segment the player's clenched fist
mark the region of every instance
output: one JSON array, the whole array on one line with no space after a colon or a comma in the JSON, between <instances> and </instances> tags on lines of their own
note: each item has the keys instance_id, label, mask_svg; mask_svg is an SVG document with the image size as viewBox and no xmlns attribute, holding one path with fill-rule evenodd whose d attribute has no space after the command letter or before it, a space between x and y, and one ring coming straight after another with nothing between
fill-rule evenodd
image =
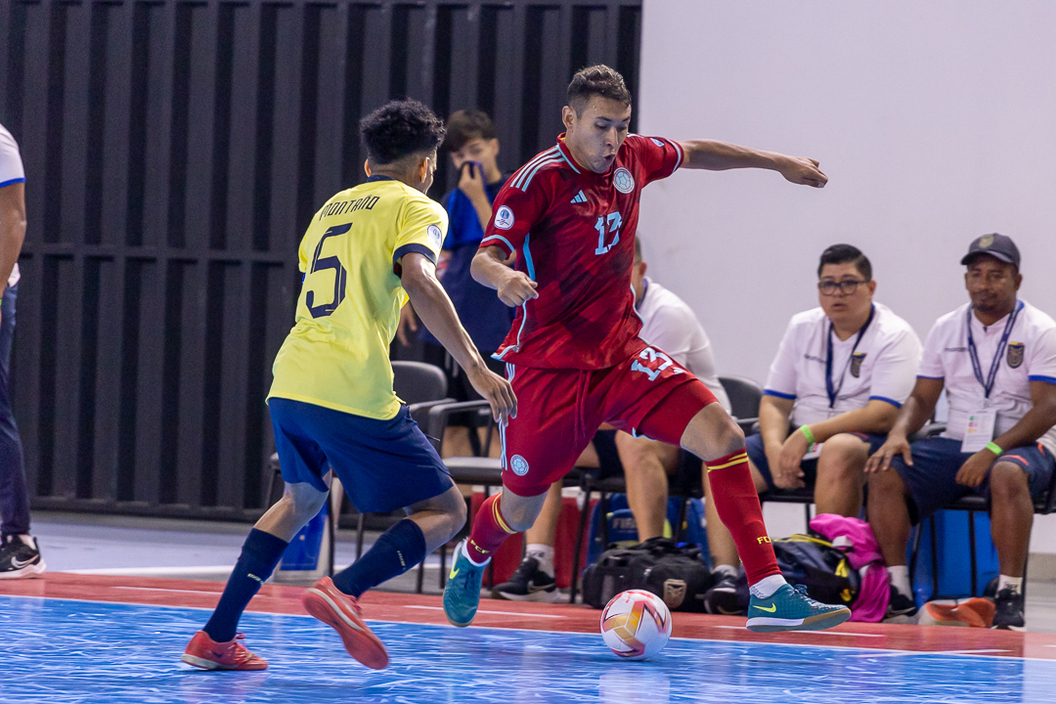
<instances>
[{"instance_id":1,"label":"player's clenched fist","mask_svg":"<svg viewBox=\"0 0 1056 704\"><path fill-rule=\"evenodd\" d=\"M779 172L790 182L801 185L808 185L820 188L827 184L828 178L819 168L819 164L817 160L801 157L785 157L785 161L780 166Z\"/></svg>"},{"instance_id":2,"label":"player's clenched fist","mask_svg":"<svg viewBox=\"0 0 1056 704\"><path fill-rule=\"evenodd\" d=\"M490 404L493 417L499 422L506 422L510 418L516 416L517 399L509 382L500 376L492 372L485 367L481 367L467 373L468 378L474 389Z\"/></svg>"},{"instance_id":3,"label":"player's clenched fist","mask_svg":"<svg viewBox=\"0 0 1056 704\"><path fill-rule=\"evenodd\" d=\"M497 290L499 299L508 306L514 307L522 305L525 301L538 297L537 284L521 271L511 271Z\"/></svg>"}]
</instances>

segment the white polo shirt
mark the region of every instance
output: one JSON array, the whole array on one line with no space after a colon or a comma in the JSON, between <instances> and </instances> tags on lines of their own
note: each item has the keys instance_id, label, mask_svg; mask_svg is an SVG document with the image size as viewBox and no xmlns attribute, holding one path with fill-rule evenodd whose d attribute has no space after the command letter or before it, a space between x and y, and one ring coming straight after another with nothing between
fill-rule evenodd
<instances>
[{"instance_id":1,"label":"white polo shirt","mask_svg":"<svg viewBox=\"0 0 1056 704\"><path fill-rule=\"evenodd\" d=\"M988 401L983 385L977 380L968 350L967 330L970 302L938 319L927 336L919 376L926 378L943 379L949 405L947 428L943 436L963 440L968 414L988 408L996 409L995 438L1009 430L1032 408L1030 381L1042 381L1056 384L1056 322L1047 314L1021 300L1023 306L1016 318L994 380L994 385ZM994 358L1008 323L1008 315L990 326L984 326L973 313L971 317L972 334L984 380L988 378ZM1056 455L1056 429L1051 429L1038 440Z\"/></svg>"},{"instance_id":2,"label":"white polo shirt","mask_svg":"<svg viewBox=\"0 0 1056 704\"><path fill-rule=\"evenodd\" d=\"M912 392L921 354L919 338L908 323L882 304L874 303L875 312L860 340L857 333L842 341L832 332L832 381L836 394L835 402L830 404L826 380L827 359L831 322L820 307L797 314L792 317L771 367L765 388L766 394L795 400L790 421L795 425L811 424L866 406L870 400L879 399L899 408Z\"/></svg>"},{"instance_id":3,"label":"white polo shirt","mask_svg":"<svg viewBox=\"0 0 1056 704\"><path fill-rule=\"evenodd\" d=\"M728 413L731 409L730 401L718 377L710 341L691 308L675 294L650 279L645 278L646 288L641 301L637 303L636 309L644 325L639 336L651 345L658 347L700 379L716 397Z\"/></svg>"},{"instance_id":4,"label":"white polo shirt","mask_svg":"<svg viewBox=\"0 0 1056 704\"><path fill-rule=\"evenodd\" d=\"M11 134L4 126L0 124L0 188L25 181L25 175L24 168L17 143ZM20 275L17 261L13 268L8 282L8 286L14 286L19 281Z\"/></svg>"}]
</instances>

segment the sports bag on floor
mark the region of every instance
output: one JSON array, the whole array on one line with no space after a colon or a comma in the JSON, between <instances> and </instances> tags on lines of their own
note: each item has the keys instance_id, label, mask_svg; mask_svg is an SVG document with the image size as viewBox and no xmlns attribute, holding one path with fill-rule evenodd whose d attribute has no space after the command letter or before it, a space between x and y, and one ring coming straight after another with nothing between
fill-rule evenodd
<instances>
[{"instance_id":1,"label":"sports bag on floor","mask_svg":"<svg viewBox=\"0 0 1056 704\"><path fill-rule=\"evenodd\" d=\"M668 538L653 538L632 547L610 549L603 553L596 563L587 568L583 577L583 601L595 608L603 608L614 595L629 589L645 589L661 597L671 610L703 612L703 595L713 584L711 573L700 557L700 547L695 545L681 545Z\"/></svg>"},{"instance_id":2,"label":"sports bag on floor","mask_svg":"<svg viewBox=\"0 0 1056 704\"><path fill-rule=\"evenodd\" d=\"M803 534L795 534L783 540L774 540L772 543L779 567L787 582L793 585L801 584L806 586L808 595L813 599L825 603L853 607L861 589L861 575L852 568L845 552L833 546L831 542ZM743 609L748 609L750 598L746 578L742 572L738 582L738 596Z\"/></svg>"}]
</instances>

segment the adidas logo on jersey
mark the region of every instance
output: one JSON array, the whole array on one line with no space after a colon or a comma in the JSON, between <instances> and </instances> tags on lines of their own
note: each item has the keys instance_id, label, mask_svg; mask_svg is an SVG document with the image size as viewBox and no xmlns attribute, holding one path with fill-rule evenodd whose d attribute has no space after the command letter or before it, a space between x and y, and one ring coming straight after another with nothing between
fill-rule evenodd
<instances>
[{"instance_id":1,"label":"adidas logo on jersey","mask_svg":"<svg viewBox=\"0 0 1056 704\"><path fill-rule=\"evenodd\" d=\"M587 199L585 195L581 189L578 194L570 201L573 204L582 203L586 203Z\"/></svg>"}]
</instances>

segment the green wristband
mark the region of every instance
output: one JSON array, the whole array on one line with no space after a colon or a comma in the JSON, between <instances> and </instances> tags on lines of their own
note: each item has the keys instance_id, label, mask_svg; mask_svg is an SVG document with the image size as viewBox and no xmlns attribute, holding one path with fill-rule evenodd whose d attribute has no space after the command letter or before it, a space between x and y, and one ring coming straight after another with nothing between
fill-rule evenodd
<instances>
[{"instance_id":1,"label":"green wristband","mask_svg":"<svg viewBox=\"0 0 1056 704\"><path fill-rule=\"evenodd\" d=\"M990 451L996 456L999 456L1003 454L1004 450L994 442L990 441L984 448Z\"/></svg>"},{"instance_id":2,"label":"green wristband","mask_svg":"<svg viewBox=\"0 0 1056 704\"><path fill-rule=\"evenodd\" d=\"M815 438L812 432L807 425L802 425L799 429L804 436L812 446L816 444Z\"/></svg>"}]
</instances>

